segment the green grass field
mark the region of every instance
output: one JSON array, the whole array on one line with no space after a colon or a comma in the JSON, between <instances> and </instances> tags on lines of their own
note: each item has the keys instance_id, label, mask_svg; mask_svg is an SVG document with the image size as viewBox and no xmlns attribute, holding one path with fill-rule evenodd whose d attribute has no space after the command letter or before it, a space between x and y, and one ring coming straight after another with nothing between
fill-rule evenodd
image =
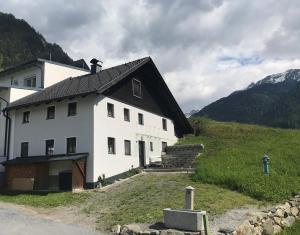
<instances>
[{"instance_id":1,"label":"green grass field","mask_svg":"<svg viewBox=\"0 0 300 235\"><path fill-rule=\"evenodd\" d=\"M220 185L240 192L260 200L277 201L289 198L295 193L300 192L300 130L288 130L269 128L258 126L233 123L225 123L212 121L204 119L192 119L192 122L200 127L200 136L190 135L181 140L179 144L203 143L205 146L204 154L197 160L196 172L194 176L194 180L212 184ZM263 154L268 154L270 158L270 176L263 176L262 160Z\"/></svg>"},{"instance_id":2,"label":"green grass field","mask_svg":"<svg viewBox=\"0 0 300 235\"><path fill-rule=\"evenodd\" d=\"M261 203L254 199L239 193L213 185L205 184L191 180L190 176L186 174L155 174L149 173L136 176L118 185L112 185L104 191L93 190L80 193L53 193L46 196L32 195L20 195L10 196L0 195L0 201L9 202L37 207L44 207L48 208L62 206L73 206L77 208L75 214L80 213L97 219L97 227L102 230L110 229L111 225L133 223L149 223L162 221L162 209L170 207L173 208L183 208L184 204L185 186L192 185L195 189L195 209L202 209L208 211L210 216L223 213L226 210L241 207L245 205L260 205Z\"/></svg>"}]
</instances>

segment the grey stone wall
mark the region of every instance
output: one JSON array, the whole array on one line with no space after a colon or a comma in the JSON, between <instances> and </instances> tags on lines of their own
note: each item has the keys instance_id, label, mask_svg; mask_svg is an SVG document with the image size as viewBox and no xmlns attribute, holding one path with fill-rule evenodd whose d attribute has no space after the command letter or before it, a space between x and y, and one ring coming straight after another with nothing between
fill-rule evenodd
<instances>
[{"instance_id":1,"label":"grey stone wall","mask_svg":"<svg viewBox=\"0 0 300 235\"><path fill-rule=\"evenodd\" d=\"M168 146L166 149L166 154L162 156L162 166L165 168L190 168L194 166L194 163L196 158L202 151L204 147L200 144L195 144L193 145L182 145Z\"/></svg>"}]
</instances>

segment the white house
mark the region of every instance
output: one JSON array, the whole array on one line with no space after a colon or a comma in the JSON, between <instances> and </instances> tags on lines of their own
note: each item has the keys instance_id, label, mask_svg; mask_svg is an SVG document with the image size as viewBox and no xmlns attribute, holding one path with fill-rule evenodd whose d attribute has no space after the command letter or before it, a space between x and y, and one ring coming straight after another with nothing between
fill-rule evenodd
<instances>
[{"instance_id":1,"label":"white house","mask_svg":"<svg viewBox=\"0 0 300 235\"><path fill-rule=\"evenodd\" d=\"M89 73L88 67L83 60L77 61L76 65L68 65L38 58L39 59L34 59L0 71L0 110L4 109L8 104L35 92L40 91L66 78L83 75ZM5 114L0 112L0 162L6 160L7 151L5 148L5 137L8 126ZM3 171L3 168L0 164L0 175Z\"/></svg>"},{"instance_id":2,"label":"white house","mask_svg":"<svg viewBox=\"0 0 300 235\"><path fill-rule=\"evenodd\" d=\"M176 143L177 139L192 131L191 127L150 57L146 57L135 61L99 71L95 59L91 74L66 79L38 92L25 97L10 104L5 110L12 121L9 136L9 148L9 158L5 163L7 183L8 187L14 189L21 188L24 184L28 185L34 180L34 189L58 189L62 190L86 187L91 188L95 187L98 177L104 175L108 178L121 174L132 168L143 167L160 157L164 147Z\"/></svg>"}]
</instances>

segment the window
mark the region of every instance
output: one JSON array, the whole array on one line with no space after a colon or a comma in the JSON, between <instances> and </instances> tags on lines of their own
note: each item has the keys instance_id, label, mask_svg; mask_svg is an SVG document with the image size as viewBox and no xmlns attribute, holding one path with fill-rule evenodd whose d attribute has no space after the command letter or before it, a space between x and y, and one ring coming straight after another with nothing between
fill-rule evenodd
<instances>
[{"instance_id":1,"label":"window","mask_svg":"<svg viewBox=\"0 0 300 235\"><path fill-rule=\"evenodd\" d=\"M54 153L54 140L52 139L48 140L46 140L45 143L45 155L53 155Z\"/></svg>"},{"instance_id":2,"label":"window","mask_svg":"<svg viewBox=\"0 0 300 235\"><path fill-rule=\"evenodd\" d=\"M139 80L135 79L134 80L133 78L132 83L133 96L140 98L142 98L142 93L141 82Z\"/></svg>"},{"instance_id":3,"label":"window","mask_svg":"<svg viewBox=\"0 0 300 235\"><path fill-rule=\"evenodd\" d=\"M108 138L108 153L111 154L115 154L115 138L109 137Z\"/></svg>"},{"instance_id":4,"label":"window","mask_svg":"<svg viewBox=\"0 0 300 235\"><path fill-rule=\"evenodd\" d=\"M30 111L25 111L27 112L23 112L23 123L29 123L30 113Z\"/></svg>"},{"instance_id":5,"label":"window","mask_svg":"<svg viewBox=\"0 0 300 235\"><path fill-rule=\"evenodd\" d=\"M71 154L76 153L76 137L69 137L71 138L67 138L67 154Z\"/></svg>"},{"instance_id":6,"label":"window","mask_svg":"<svg viewBox=\"0 0 300 235\"><path fill-rule=\"evenodd\" d=\"M47 119L54 119L55 117L55 106L49 106L51 107L47 107Z\"/></svg>"},{"instance_id":7,"label":"window","mask_svg":"<svg viewBox=\"0 0 300 235\"><path fill-rule=\"evenodd\" d=\"M30 77L24 79L24 86L27 87L36 87L36 76L34 75Z\"/></svg>"},{"instance_id":8,"label":"window","mask_svg":"<svg viewBox=\"0 0 300 235\"><path fill-rule=\"evenodd\" d=\"M108 117L114 117L114 105L110 103L107 103L107 113Z\"/></svg>"},{"instance_id":9,"label":"window","mask_svg":"<svg viewBox=\"0 0 300 235\"><path fill-rule=\"evenodd\" d=\"M150 151L153 152L153 142L150 142Z\"/></svg>"},{"instance_id":10,"label":"window","mask_svg":"<svg viewBox=\"0 0 300 235\"><path fill-rule=\"evenodd\" d=\"M167 130L167 121L164 117L162 120L162 122L163 130Z\"/></svg>"},{"instance_id":11,"label":"window","mask_svg":"<svg viewBox=\"0 0 300 235\"><path fill-rule=\"evenodd\" d=\"M75 102L71 103L69 103L68 106L68 116L75 116L77 113L77 103Z\"/></svg>"},{"instance_id":12,"label":"window","mask_svg":"<svg viewBox=\"0 0 300 235\"><path fill-rule=\"evenodd\" d=\"M28 155L29 143L27 142L22 142L21 145L21 157L28 157Z\"/></svg>"},{"instance_id":13,"label":"window","mask_svg":"<svg viewBox=\"0 0 300 235\"><path fill-rule=\"evenodd\" d=\"M167 143L168 142L162 142L162 152L165 152L166 151Z\"/></svg>"},{"instance_id":14,"label":"window","mask_svg":"<svg viewBox=\"0 0 300 235\"><path fill-rule=\"evenodd\" d=\"M128 121L129 123L130 119L130 110L126 108L124 108L124 121Z\"/></svg>"},{"instance_id":15,"label":"window","mask_svg":"<svg viewBox=\"0 0 300 235\"><path fill-rule=\"evenodd\" d=\"M16 86L18 86L18 80L16 80L12 78L11 81L11 85Z\"/></svg>"},{"instance_id":16,"label":"window","mask_svg":"<svg viewBox=\"0 0 300 235\"><path fill-rule=\"evenodd\" d=\"M125 151L125 155L131 155L131 141L127 140L124 141Z\"/></svg>"},{"instance_id":17,"label":"window","mask_svg":"<svg viewBox=\"0 0 300 235\"><path fill-rule=\"evenodd\" d=\"M144 125L144 119L143 115L144 114L138 113L138 122L140 125Z\"/></svg>"}]
</instances>

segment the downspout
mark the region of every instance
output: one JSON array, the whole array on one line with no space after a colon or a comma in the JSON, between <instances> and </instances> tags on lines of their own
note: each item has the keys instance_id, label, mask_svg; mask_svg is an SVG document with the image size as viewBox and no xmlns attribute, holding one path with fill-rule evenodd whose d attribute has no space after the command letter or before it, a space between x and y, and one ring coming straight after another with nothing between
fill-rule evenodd
<instances>
[{"instance_id":1,"label":"downspout","mask_svg":"<svg viewBox=\"0 0 300 235\"><path fill-rule=\"evenodd\" d=\"M4 101L6 104L6 108L2 110L3 114L6 119L5 129L5 133L4 148L4 155L7 159L7 160L9 159L9 155L10 139L11 122L11 118L9 117L7 109L6 109L9 104L9 102L5 99L1 97L0 98L0 99Z\"/></svg>"}]
</instances>

